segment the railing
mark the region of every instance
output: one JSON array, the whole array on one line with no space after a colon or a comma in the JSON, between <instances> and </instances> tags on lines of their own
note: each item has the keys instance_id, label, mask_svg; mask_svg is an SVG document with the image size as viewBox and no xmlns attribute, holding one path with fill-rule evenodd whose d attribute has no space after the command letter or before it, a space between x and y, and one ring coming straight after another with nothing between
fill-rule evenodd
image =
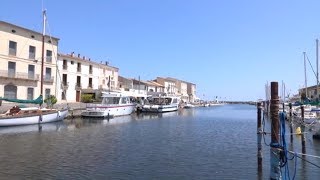
<instances>
[{"instance_id":1,"label":"railing","mask_svg":"<svg viewBox=\"0 0 320 180\"><path fill-rule=\"evenodd\" d=\"M46 62L47 62L51 63L52 61L52 56L47 56L46 58Z\"/></svg>"},{"instance_id":2,"label":"railing","mask_svg":"<svg viewBox=\"0 0 320 180\"><path fill-rule=\"evenodd\" d=\"M69 83L67 82L62 82L61 87L61 89L68 89L69 85Z\"/></svg>"},{"instance_id":3,"label":"railing","mask_svg":"<svg viewBox=\"0 0 320 180\"><path fill-rule=\"evenodd\" d=\"M53 83L54 79L54 77L52 76L45 76L43 81L47 83Z\"/></svg>"},{"instance_id":4,"label":"railing","mask_svg":"<svg viewBox=\"0 0 320 180\"><path fill-rule=\"evenodd\" d=\"M35 81L39 80L39 74L33 74L18 72L10 72L6 70L0 70L0 77L11 78L18 79L31 80Z\"/></svg>"},{"instance_id":5,"label":"railing","mask_svg":"<svg viewBox=\"0 0 320 180\"><path fill-rule=\"evenodd\" d=\"M16 56L16 49L10 48L9 49L9 55Z\"/></svg>"},{"instance_id":6,"label":"railing","mask_svg":"<svg viewBox=\"0 0 320 180\"><path fill-rule=\"evenodd\" d=\"M81 83L77 83L76 82L75 87L76 90L81 89L82 86Z\"/></svg>"}]
</instances>

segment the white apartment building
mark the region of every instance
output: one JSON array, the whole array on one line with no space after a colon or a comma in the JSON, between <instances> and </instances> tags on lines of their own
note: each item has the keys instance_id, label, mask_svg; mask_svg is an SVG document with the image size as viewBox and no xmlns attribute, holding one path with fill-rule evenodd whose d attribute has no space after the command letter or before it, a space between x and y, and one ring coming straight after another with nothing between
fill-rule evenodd
<instances>
[{"instance_id":1,"label":"white apartment building","mask_svg":"<svg viewBox=\"0 0 320 180\"><path fill-rule=\"evenodd\" d=\"M119 69L115 67L110 66L106 63L98 63L90 60L92 59L83 56L82 58L79 53L77 56L73 53L69 54L61 54L60 52L58 60L58 84L60 84L60 89L59 87L58 92L57 98L62 101L69 102L77 102L81 101L81 94L93 94L94 98L99 99L102 91L113 90L118 86L118 73Z\"/></svg>"},{"instance_id":2,"label":"white apartment building","mask_svg":"<svg viewBox=\"0 0 320 180\"><path fill-rule=\"evenodd\" d=\"M29 99L36 99L40 94L41 90L40 86L42 54L42 33L41 33L2 21L0 21L0 96L8 98ZM56 63L58 44L59 39L54 37L45 36L44 43L44 66L43 70L44 78L43 90L44 98L51 94L55 96L56 90Z\"/></svg>"}]
</instances>

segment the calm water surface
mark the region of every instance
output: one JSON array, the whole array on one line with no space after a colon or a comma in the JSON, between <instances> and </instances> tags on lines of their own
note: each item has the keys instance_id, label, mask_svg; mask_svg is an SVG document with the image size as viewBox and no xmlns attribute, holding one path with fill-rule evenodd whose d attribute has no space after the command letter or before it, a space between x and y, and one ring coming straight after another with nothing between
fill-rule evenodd
<instances>
[{"instance_id":1,"label":"calm water surface","mask_svg":"<svg viewBox=\"0 0 320 180\"><path fill-rule=\"evenodd\" d=\"M57 123L6 128L0 128L0 179L268 179L270 170L269 163L269 147L263 145L263 163L262 172L258 173L257 160L256 107L247 105L224 105L226 106L186 109L171 113L118 117L110 120L99 120L81 119L67 120ZM306 162L299 159L297 163L296 179L320 179L320 169ZM306 153L320 156L320 141L312 140L312 133L307 133L306 138ZM301 153L301 136L293 136L292 143L288 135L288 148ZM316 158L307 159L320 166L320 160ZM270 131L270 122L266 119L266 131ZM294 168L294 163L290 162L290 173L293 174ZM265 143L270 143L270 139L267 135Z\"/></svg>"}]
</instances>

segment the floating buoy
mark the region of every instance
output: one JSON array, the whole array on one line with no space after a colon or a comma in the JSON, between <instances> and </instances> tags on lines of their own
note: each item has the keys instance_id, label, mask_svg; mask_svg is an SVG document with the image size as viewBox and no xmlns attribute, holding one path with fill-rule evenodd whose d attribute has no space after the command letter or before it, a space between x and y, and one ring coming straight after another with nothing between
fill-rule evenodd
<instances>
[{"instance_id":1,"label":"floating buoy","mask_svg":"<svg viewBox=\"0 0 320 180\"><path fill-rule=\"evenodd\" d=\"M297 135L301 135L301 128L299 127L296 128L296 133Z\"/></svg>"}]
</instances>

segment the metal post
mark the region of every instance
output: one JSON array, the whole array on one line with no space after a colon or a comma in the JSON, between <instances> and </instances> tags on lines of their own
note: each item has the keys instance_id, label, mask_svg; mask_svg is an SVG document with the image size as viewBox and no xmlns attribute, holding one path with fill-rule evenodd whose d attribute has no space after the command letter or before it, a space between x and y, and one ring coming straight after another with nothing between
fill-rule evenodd
<instances>
[{"instance_id":1,"label":"metal post","mask_svg":"<svg viewBox=\"0 0 320 180\"><path fill-rule=\"evenodd\" d=\"M259 179L262 179L262 171L263 173L262 166L262 146L261 141L262 143L262 130L261 111L262 109L261 102L258 102L257 105L257 153L258 173Z\"/></svg>"},{"instance_id":2,"label":"metal post","mask_svg":"<svg viewBox=\"0 0 320 180\"><path fill-rule=\"evenodd\" d=\"M271 82L271 101L270 105L271 125L271 133L270 154L270 179L275 180L280 180L281 178L280 164L279 160L280 160L279 139L280 139L279 132L279 105L278 86L278 82Z\"/></svg>"}]
</instances>

